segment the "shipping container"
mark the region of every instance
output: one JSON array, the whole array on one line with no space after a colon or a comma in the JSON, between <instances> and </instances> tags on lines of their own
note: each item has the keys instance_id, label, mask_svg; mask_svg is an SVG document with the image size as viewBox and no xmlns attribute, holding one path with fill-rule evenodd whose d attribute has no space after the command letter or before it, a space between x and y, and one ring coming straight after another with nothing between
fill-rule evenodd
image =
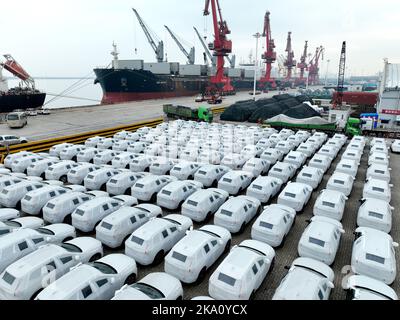
<instances>
[{"instance_id":1,"label":"shipping container","mask_svg":"<svg viewBox=\"0 0 400 320\"><path fill-rule=\"evenodd\" d=\"M144 70L146 70L150 71L155 74L170 74L171 72L171 67L169 63L167 62L163 62L159 63L155 62L153 63L144 63Z\"/></svg>"}]
</instances>

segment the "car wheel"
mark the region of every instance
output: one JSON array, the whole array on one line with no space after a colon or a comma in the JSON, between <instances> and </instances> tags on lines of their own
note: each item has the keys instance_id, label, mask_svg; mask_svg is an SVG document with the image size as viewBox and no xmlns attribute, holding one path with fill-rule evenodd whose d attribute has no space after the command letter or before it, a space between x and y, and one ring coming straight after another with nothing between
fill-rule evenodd
<instances>
[{"instance_id":1,"label":"car wheel","mask_svg":"<svg viewBox=\"0 0 400 320\"><path fill-rule=\"evenodd\" d=\"M63 219L63 223L70 224L72 224L72 216L73 215L69 214Z\"/></svg>"},{"instance_id":2,"label":"car wheel","mask_svg":"<svg viewBox=\"0 0 400 320\"><path fill-rule=\"evenodd\" d=\"M193 175L189 175L188 178L188 180L193 180L194 179Z\"/></svg>"},{"instance_id":3,"label":"car wheel","mask_svg":"<svg viewBox=\"0 0 400 320\"><path fill-rule=\"evenodd\" d=\"M286 234L282 239L281 243L276 247L281 248L284 246L286 238Z\"/></svg>"},{"instance_id":4,"label":"car wheel","mask_svg":"<svg viewBox=\"0 0 400 320\"><path fill-rule=\"evenodd\" d=\"M131 195L130 188L128 188L126 189L124 194L127 195Z\"/></svg>"},{"instance_id":5,"label":"car wheel","mask_svg":"<svg viewBox=\"0 0 400 320\"><path fill-rule=\"evenodd\" d=\"M63 240L61 241L64 242L74 239L72 238L74 237L69 237L71 236L67 237Z\"/></svg>"},{"instance_id":6,"label":"car wheel","mask_svg":"<svg viewBox=\"0 0 400 320\"><path fill-rule=\"evenodd\" d=\"M216 180L214 180L212 184L212 187L216 188L218 185L218 181Z\"/></svg>"},{"instance_id":7,"label":"car wheel","mask_svg":"<svg viewBox=\"0 0 400 320\"><path fill-rule=\"evenodd\" d=\"M60 177L60 181L64 183L64 184L67 183L67 176L65 175Z\"/></svg>"},{"instance_id":8,"label":"car wheel","mask_svg":"<svg viewBox=\"0 0 400 320\"><path fill-rule=\"evenodd\" d=\"M77 162L77 156L74 156L74 158L73 156L71 160Z\"/></svg>"},{"instance_id":9,"label":"car wheel","mask_svg":"<svg viewBox=\"0 0 400 320\"><path fill-rule=\"evenodd\" d=\"M243 233L245 229L246 225L244 221L240 228L239 233Z\"/></svg>"},{"instance_id":10,"label":"car wheel","mask_svg":"<svg viewBox=\"0 0 400 320\"><path fill-rule=\"evenodd\" d=\"M212 212L210 212L212 211L208 212L204 221L206 222L210 221L210 220L212 217Z\"/></svg>"},{"instance_id":11,"label":"car wheel","mask_svg":"<svg viewBox=\"0 0 400 320\"><path fill-rule=\"evenodd\" d=\"M275 266L275 257L274 257L271 262L269 270L269 272L272 272Z\"/></svg>"},{"instance_id":12,"label":"car wheel","mask_svg":"<svg viewBox=\"0 0 400 320\"><path fill-rule=\"evenodd\" d=\"M137 274L133 273L129 275L125 280L124 284L128 285L132 285L131 284L135 283L136 279L136 275Z\"/></svg>"},{"instance_id":13,"label":"car wheel","mask_svg":"<svg viewBox=\"0 0 400 320\"><path fill-rule=\"evenodd\" d=\"M196 282L199 283L203 281L206 275L206 267L203 267L199 273L199 274L197 278Z\"/></svg>"},{"instance_id":14,"label":"car wheel","mask_svg":"<svg viewBox=\"0 0 400 320\"><path fill-rule=\"evenodd\" d=\"M225 253L229 252L231 245L231 240L228 240L228 241L225 246L224 251Z\"/></svg>"},{"instance_id":15,"label":"car wheel","mask_svg":"<svg viewBox=\"0 0 400 320\"><path fill-rule=\"evenodd\" d=\"M43 289L42 287L41 289L40 289L37 291L31 296L30 300L34 300L39 294Z\"/></svg>"},{"instance_id":16,"label":"car wheel","mask_svg":"<svg viewBox=\"0 0 400 320\"><path fill-rule=\"evenodd\" d=\"M28 143L28 141L26 140L21 140L20 142L21 144Z\"/></svg>"},{"instance_id":17,"label":"car wheel","mask_svg":"<svg viewBox=\"0 0 400 320\"><path fill-rule=\"evenodd\" d=\"M102 191L106 191L106 183L102 185L100 189Z\"/></svg>"},{"instance_id":18,"label":"car wheel","mask_svg":"<svg viewBox=\"0 0 400 320\"><path fill-rule=\"evenodd\" d=\"M249 298L249 300L254 300L255 298L255 292L256 294L255 290L253 290Z\"/></svg>"},{"instance_id":19,"label":"car wheel","mask_svg":"<svg viewBox=\"0 0 400 320\"><path fill-rule=\"evenodd\" d=\"M180 296L175 300L180 301L184 300L183 299L183 298L184 297Z\"/></svg>"},{"instance_id":20,"label":"car wheel","mask_svg":"<svg viewBox=\"0 0 400 320\"><path fill-rule=\"evenodd\" d=\"M181 208L181 207L184 202L184 200L180 201L180 202L177 208L177 209L180 208Z\"/></svg>"},{"instance_id":21,"label":"car wheel","mask_svg":"<svg viewBox=\"0 0 400 320\"><path fill-rule=\"evenodd\" d=\"M157 198L157 194L155 192L151 197L150 202L151 202L155 203L157 199L155 198Z\"/></svg>"},{"instance_id":22,"label":"car wheel","mask_svg":"<svg viewBox=\"0 0 400 320\"><path fill-rule=\"evenodd\" d=\"M89 262L92 262L101 258L101 254L99 253L97 253L93 255L89 260Z\"/></svg>"},{"instance_id":23,"label":"car wheel","mask_svg":"<svg viewBox=\"0 0 400 320\"><path fill-rule=\"evenodd\" d=\"M164 257L164 251L162 250L158 252L155 257L153 263L155 265L157 265L161 263Z\"/></svg>"}]
</instances>

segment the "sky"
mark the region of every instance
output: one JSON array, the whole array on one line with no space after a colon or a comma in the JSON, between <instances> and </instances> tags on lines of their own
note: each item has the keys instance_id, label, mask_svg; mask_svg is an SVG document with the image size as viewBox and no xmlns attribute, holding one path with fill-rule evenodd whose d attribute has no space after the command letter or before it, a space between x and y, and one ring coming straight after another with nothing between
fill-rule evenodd
<instances>
[{"instance_id":1,"label":"sky","mask_svg":"<svg viewBox=\"0 0 400 320\"><path fill-rule=\"evenodd\" d=\"M131 8L136 8L145 22L164 42L169 61L185 63L186 59L163 27L166 25L188 44L196 46L196 63L203 63L202 49L192 27L196 26L202 35L207 35L210 42L212 38L212 23L211 16L203 17L204 0L29 0L5 1L0 6L0 54L11 53L18 62L33 76L79 77L88 75L94 67L108 65L112 60L111 53L113 40L117 44L121 59L143 59L147 61L155 61L155 56ZM252 35L257 32L262 32L265 11L270 10L272 35L278 56L285 53L287 32L291 31L295 57L298 61L303 51L305 39L309 44L309 52L314 53L317 46L324 46L325 52L321 67L321 73L325 74L329 59L329 74L337 74L341 46L342 40L347 42L346 75L366 75L375 74L383 69L383 58L388 58L390 62L400 62L400 0L342 0L328 1L306 0L220 0L223 16L231 30L229 37L233 42L233 50L237 57L237 62L249 60L250 51L255 55L256 40ZM260 38L259 55L265 46L265 38Z\"/></svg>"}]
</instances>

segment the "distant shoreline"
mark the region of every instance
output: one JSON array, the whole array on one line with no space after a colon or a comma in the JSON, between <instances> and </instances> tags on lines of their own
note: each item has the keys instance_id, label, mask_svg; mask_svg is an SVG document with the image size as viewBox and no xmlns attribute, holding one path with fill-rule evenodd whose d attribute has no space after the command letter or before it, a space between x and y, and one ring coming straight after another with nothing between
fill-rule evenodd
<instances>
[{"instance_id":1,"label":"distant shoreline","mask_svg":"<svg viewBox=\"0 0 400 320\"><path fill-rule=\"evenodd\" d=\"M95 77L33 77L33 79L38 80L70 80L87 79L95 79ZM15 77L3 77L7 80L19 80L19 78Z\"/></svg>"}]
</instances>

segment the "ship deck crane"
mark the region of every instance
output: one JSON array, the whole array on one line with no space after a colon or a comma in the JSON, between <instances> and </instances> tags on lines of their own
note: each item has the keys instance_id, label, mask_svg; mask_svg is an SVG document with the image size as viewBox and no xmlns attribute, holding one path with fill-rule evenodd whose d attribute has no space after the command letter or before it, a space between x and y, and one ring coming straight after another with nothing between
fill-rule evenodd
<instances>
[{"instance_id":1,"label":"ship deck crane","mask_svg":"<svg viewBox=\"0 0 400 320\"><path fill-rule=\"evenodd\" d=\"M307 58L308 41L305 41L304 50L299 62L296 67L300 69L300 73L299 78L296 79L296 85L304 85L306 81L306 79L304 76L304 71L307 70L308 70L308 65L306 60Z\"/></svg>"},{"instance_id":2,"label":"ship deck crane","mask_svg":"<svg viewBox=\"0 0 400 320\"><path fill-rule=\"evenodd\" d=\"M213 67L216 67L216 57L213 56L210 52L207 46L202 38L200 34L196 28L197 27L193 27L204 49L205 53L205 54L209 59Z\"/></svg>"},{"instance_id":3,"label":"ship deck crane","mask_svg":"<svg viewBox=\"0 0 400 320\"><path fill-rule=\"evenodd\" d=\"M7 54L3 55L6 60L5 62L0 62L0 66L2 67L20 79L26 86L30 88L35 89L35 82L34 80L23 68L10 54Z\"/></svg>"},{"instance_id":4,"label":"ship deck crane","mask_svg":"<svg viewBox=\"0 0 400 320\"><path fill-rule=\"evenodd\" d=\"M309 78L308 80L310 85L315 85L319 84L319 60L322 55L322 61L323 59L324 48L325 47L321 46L316 48L316 51L314 56L309 65Z\"/></svg>"},{"instance_id":5,"label":"ship deck crane","mask_svg":"<svg viewBox=\"0 0 400 320\"><path fill-rule=\"evenodd\" d=\"M143 30L147 39L154 51L156 55L156 58L158 62L163 62L164 60L164 45L162 40L158 41L158 44L156 44L151 35L149 29L143 20L138 13L136 9L132 8L137 18L139 23Z\"/></svg>"},{"instance_id":6,"label":"ship deck crane","mask_svg":"<svg viewBox=\"0 0 400 320\"><path fill-rule=\"evenodd\" d=\"M266 11L264 18L264 25L263 32L262 36L266 38L266 51L262 54L262 58L266 64L266 71L264 76L260 78L259 82L259 86L260 90L275 89L276 85L275 79L271 78L272 63L274 63L277 58L276 53L274 50L275 46L274 41L271 37L270 17L270 11Z\"/></svg>"},{"instance_id":7,"label":"ship deck crane","mask_svg":"<svg viewBox=\"0 0 400 320\"><path fill-rule=\"evenodd\" d=\"M289 31L288 33L286 50L285 51L287 52L287 56L284 64L287 70L287 73L285 78L283 82L284 82L285 86L292 86L291 77L292 79L292 71L295 66L296 66L296 62L294 59L294 53L292 49L291 38L291 32Z\"/></svg>"},{"instance_id":8,"label":"ship deck crane","mask_svg":"<svg viewBox=\"0 0 400 320\"><path fill-rule=\"evenodd\" d=\"M341 51L339 66L338 79L337 87L336 89L337 93L336 98L333 102L333 106L334 108L341 107L343 103L344 80L345 75L345 71L346 51L346 41L343 41Z\"/></svg>"},{"instance_id":9,"label":"ship deck crane","mask_svg":"<svg viewBox=\"0 0 400 320\"><path fill-rule=\"evenodd\" d=\"M220 6L218 0L206 0L203 12L203 15L206 16L210 14L209 8L211 2L211 8L213 20L214 32L214 42L209 44L209 49L214 51L213 55L217 57L216 74L210 77L210 85L207 89L208 92L218 92L224 95L233 94L236 92L230 82L230 78L224 75L224 59L232 50L232 41L227 39L226 35L230 33L227 23L223 18Z\"/></svg>"},{"instance_id":10,"label":"ship deck crane","mask_svg":"<svg viewBox=\"0 0 400 320\"><path fill-rule=\"evenodd\" d=\"M190 51L188 53L187 51L183 46L181 42L180 42L175 34L165 25L164 27L165 27L182 52L186 57L188 60L188 64L194 64L195 62L195 47L191 47Z\"/></svg>"}]
</instances>

